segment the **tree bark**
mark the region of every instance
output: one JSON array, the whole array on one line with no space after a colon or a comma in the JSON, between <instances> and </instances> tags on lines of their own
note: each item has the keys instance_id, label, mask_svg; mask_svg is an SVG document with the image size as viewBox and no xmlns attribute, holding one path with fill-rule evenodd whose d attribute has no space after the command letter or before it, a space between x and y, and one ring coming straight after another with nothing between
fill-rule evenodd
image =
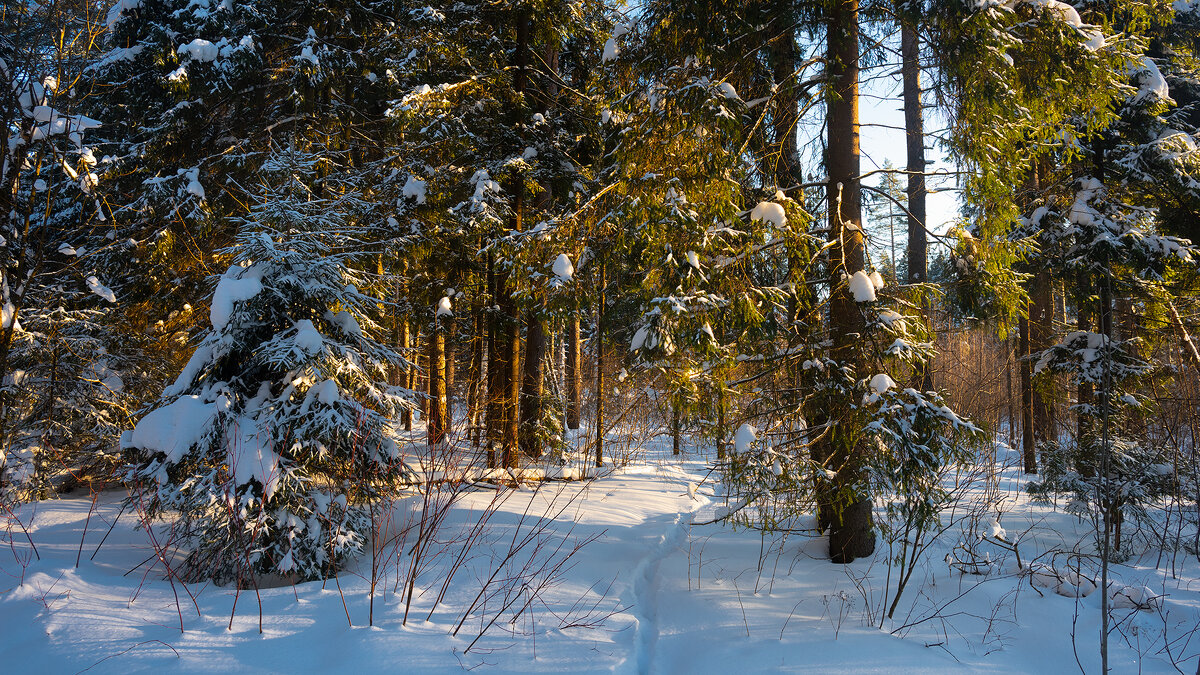
<instances>
[{"instance_id":1,"label":"tree bark","mask_svg":"<svg viewBox=\"0 0 1200 675\"><path fill-rule=\"evenodd\" d=\"M1026 474L1037 474L1036 443L1033 419L1032 364L1029 358L1030 354L1030 331L1028 317L1022 316L1019 320L1018 356L1019 360L1021 395L1022 446L1024 470Z\"/></svg>"},{"instance_id":2,"label":"tree bark","mask_svg":"<svg viewBox=\"0 0 1200 675\"><path fill-rule=\"evenodd\" d=\"M540 458L543 451L539 435L543 413L543 404L544 364L546 348L545 324L534 310L530 310L526 317L527 328L524 361L523 384L521 394L521 431L520 445L523 455L534 458Z\"/></svg>"},{"instance_id":3,"label":"tree bark","mask_svg":"<svg viewBox=\"0 0 1200 675\"><path fill-rule=\"evenodd\" d=\"M907 198L909 214L908 223L907 284L927 283L927 268L926 197L927 191L924 173L926 168L923 123L923 112L920 88L920 44L916 25L910 20L905 20L901 27L902 80L907 156ZM914 369L914 380L922 391L932 390L931 363L918 363ZM922 299L922 313L928 317L930 310L927 300Z\"/></svg>"},{"instance_id":4,"label":"tree bark","mask_svg":"<svg viewBox=\"0 0 1200 675\"><path fill-rule=\"evenodd\" d=\"M467 425L472 447L476 448L480 445L481 416L480 412L483 387L485 376L483 369L484 346L486 341L485 334L485 325L482 306L476 303L472 310L474 327L470 343L471 347L471 360L468 378L467 405Z\"/></svg>"},{"instance_id":5,"label":"tree bark","mask_svg":"<svg viewBox=\"0 0 1200 675\"><path fill-rule=\"evenodd\" d=\"M605 287L606 283L605 274L605 266L603 260L598 260L598 284L597 317L595 340L595 375L596 421L595 464L598 468L603 466L604 418L604 379L603 356L603 342L605 311Z\"/></svg>"},{"instance_id":6,"label":"tree bark","mask_svg":"<svg viewBox=\"0 0 1200 675\"><path fill-rule=\"evenodd\" d=\"M441 319L435 318L428 336L428 365L427 370L428 392L427 413L426 418L428 443L431 448L439 446L444 442L446 430L446 393L445 364L446 359L445 346L445 330Z\"/></svg>"},{"instance_id":7,"label":"tree bark","mask_svg":"<svg viewBox=\"0 0 1200 675\"><path fill-rule=\"evenodd\" d=\"M1094 385L1081 379L1077 384L1076 443L1081 455L1077 470L1086 477L1094 476L1094 458L1089 459L1084 451L1092 436L1094 411L1090 410L1095 406ZM1077 303L1078 310L1077 327L1079 331L1092 332L1095 328L1095 313L1093 304L1091 274L1085 271L1082 275Z\"/></svg>"},{"instance_id":8,"label":"tree bark","mask_svg":"<svg viewBox=\"0 0 1200 675\"><path fill-rule=\"evenodd\" d=\"M681 455L681 433L680 404L678 394L671 396L671 425L673 448L673 455Z\"/></svg>"},{"instance_id":9,"label":"tree bark","mask_svg":"<svg viewBox=\"0 0 1200 675\"><path fill-rule=\"evenodd\" d=\"M445 399L444 412L445 422L444 431L449 434L452 430L453 420L453 403L455 372L455 347L456 323L451 315L443 318L444 352L444 365L443 369L445 384Z\"/></svg>"},{"instance_id":10,"label":"tree bark","mask_svg":"<svg viewBox=\"0 0 1200 675\"><path fill-rule=\"evenodd\" d=\"M865 329L864 317L849 289L848 277L865 268L865 249L862 229L859 140L859 12L857 0L834 0L827 33L829 97L827 123L829 184L827 189L829 229L831 235L830 324L833 360L848 367L855 378L864 370L859 346ZM873 554L875 546L871 501L864 484L865 448L861 442L860 421L849 395L838 397L833 417L836 425L827 436L830 443L827 466L837 473L822 500L830 515L829 551L831 562L844 563Z\"/></svg>"},{"instance_id":11,"label":"tree bark","mask_svg":"<svg viewBox=\"0 0 1200 675\"><path fill-rule=\"evenodd\" d=\"M489 253L488 262L488 281L490 302L488 310L487 333L487 382L485 407L486 413L486 442L489 468L495 468L499 461L499 452L503 427L504 358L500 350L503 323L497 307L500 300L500 293L498 289L499 277L495 270L494 258Z\"/></svg>"},{"instance_id":12,"label":"tree bark","mask_svg":"<svg viewBox=\"0 0 1200 675\"><path fill-rule=\"evenodd\" d=\"M1039 353L1050 347L1053 337L1054 306L1051 275L1044 269L1040 269L1034 275L1031 296L1030 319L1030 347L1032 355ZM1044 388L1035 386L1032 391L1034 433L1037 444L1055 440L1053 412Z\"/></svg>"},{"instance_id":13,"label":"tree bark","mask_svg":"<svg viewBox=\"0 0 1200 675\"><path fill-rule=\"evenodd\" d=\"M568 320L566 352L567 405L566 422L567 428L577 431L580 427L580 402L583 385L583 371L580 320L578 308L573 309Z\"/></svg>"}]
</instances>

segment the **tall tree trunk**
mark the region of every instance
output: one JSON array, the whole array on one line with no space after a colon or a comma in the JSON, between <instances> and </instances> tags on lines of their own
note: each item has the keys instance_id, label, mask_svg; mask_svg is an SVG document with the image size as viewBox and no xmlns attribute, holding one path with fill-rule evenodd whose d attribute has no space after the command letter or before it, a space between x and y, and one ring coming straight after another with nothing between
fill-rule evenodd
<instances>
[{"instance_id":1,"label":"tall tree trunk","mask_svg":"<svg viewBox=\"0 0 1200 675\"><path fill-rule=\"evenodd\" d=\"M445 330L441 319L435 318L428 333L428 363L427 368L428 396L426 421L428 443L431 448L441 445L445 441L446 423L446 390L445 367Z\"/></svg>"},{"instance_id":2,"label":"tall tree trunk","mask_svg":"<svg viewBox=\"0 0 1200 675\"><path fill-rule=\"evenodd\" d=\"M717 396L716 446L718 462L726 458L727 450L726 441L727 435L727 418L728 398L726 394L726 386L725 375L724 371L718 371L716 383L718 387Z\"/></svg>"},{"instance_id":3,"label":"tall tree trunk","mask_svg":"<svg viewBox=\"0 0 1200 675\"><path fill-rule=\"evenodd\" d=\"M474 325L470 342L471 352L467 397L467 429L470 436L470 442L473 448L478 448L480 443L481 419L481 403L483 387L485 376L483 369L484 346L486 341L485 332L485 324L482 306L478 301L472 308L473 321Z\"/></svg>"},{"instance_id":4,"label":"tall tree trunk","mask_svg":"<svg viewBox=\"0 0 1200 675\"><path fill-rule=\"evenodd\" d=\"M1076 444L1080 452L1077 469L1082 476L1089 477L1094 476L1095 462L1086 448L1092 443L1095 397L1093 384L1080 380L1077 385ZM1095 329L1095 313L1092 296L1092 283L1091 274L1085 271L1082 275L1077 303L1078 310L1077 319L1077 330L1090 332Z\"/></svg>"},{"instance_id":5,"label":"tall tree trunk","mask_svg":"<svg viewBox=\"0 0 1200 675\"><path fill-rule=\"evenodd\" d=\"M1016 407L1013 392L1013 368L1016 345L1010 335L1005 341L1005 350L1006 354L1005 363L1008 434L1008 443L1010 447L1015 446L1016 442L1015 430L1017 422Z\"/></svg>"},{"instance_id":6,"label":"tall tree trunk","mask_svg":"<svg viewBox=\"0 0 1200 675\"><path fill-rule=\"evenodd\" d=\"M521 343L520 323L516 317L516 308L509 295L507 310L507 327L503 342L503 348L505 352L504 375L504 422L503 443L504 467L516 469L519 465L519 445L518 410L521 380L520 375Z\"/></svg>"},{"instance_id":7,"label":"tall tree trunk","mask_svg":"<svg viewBox=\"0 0 1200 675\"><path fill-rule=\"evenodd\" d=\"M488 308L487 335L487 356L486 431L486 441L489 469L498 466L501 438L503 432L504 360L500 348L504 326L498 306L500 295L498 288L500 275L495 272L495 262L493 256L489 253L487 266L490 303Z\"/></svg>"},{"instance_id":8,"label":"tall tree trunk","mask_svg":"<svg viewBox=\"0 0 1200 675\"><path fill-rule=\"evenodd\" d=\"M827 32L828 47L827 66L830 89L827 118L829 183L827 188L829 229L831 235L830 324L833 361L849 367L854 378L864 375L860 347L865 329L864 317L849 289L848 277L865 268L865 249L862 229L859 140L859 25L857 0L834 0ZM872 503L866 492L864 476L865 448L861 440L861 422L848 396L838 397L833 417L835 423L827 437L830 442L827 466L837 473L822 500L828 507L830 519L829 551L832 562L845 563L874 553L876 537L873 528Z\"/></svg>"},{"instance_id":9,"label":"tall tree trunk","mask_svg":"<svg viewBox=\"0 0 1200 675\"><path fill-rule=\"evenodd\" d=\"M781 189L793 186L800 182L801 173L799 163L798 140L796 129L799 111L798 100L798 89L795 76L796 56L793 19L788 9L790 2L781 2L782 7L777 11L770 49L772 76L777 89L773 98L775 109L773 113L773 137L776 154L774 172L776 186Z\"/></svg>"},{"instance_id":10,"label":"tall tree trunk","mask_svg":"<svg viewBox=\"0 0 1200 675\"><path fill-rule=\"evenodd\" d=\"M596 423L595 464L598 468L603 466L604 422L604 390L603 341L606 299L605 294L606 281L604 260L598 261L598 280L597 317L595 339L595 388L596 410L595 419Z\"/></svg>"},{"instance_id":11,"label":"tall tree trunk","mask_svg":"<svg viewBox=\"0 0 1200 675\"><path fill-rule=\"evenodd\" d=\"M674 394L671 398L671 425L673 449L673 455L681 455L681 427L679 394Z\"/></svg>"},{"instance_id":12,"label":"tall tree trunk","mask_svg":"<svg viewBox=\"0 0 1200 675\"><path fill-rule=\"evenodd\" d=\"M1026 474L1037 474L1036 443L1033 419L1032 364L1030 358L1030 330L1028 318L1022 315L1019 320L1018 356L1019 360L1021 396L1022 447L1024 470Z\"/></svg>"},{"instance_id":13,"label":"tall tree trunk","mask_svg":"<svg viewBox=\"0 0 1200 675\"><path fill-rule=\"evenodd\" d=\"M566 420L567 428L577 431L580 427L580 402L583 385L583 369L581 339L580 320L578 308L574 308L569 316L567 329L566 360L566 371L567 407Z\"/></svg>"},{"instance_id":14,"label":"tall tree trunk","mask_svg":"<svg viewBox=\"0 0 1200 675\"><path fill-rule=\"evenodd\" d=\"M500 308L505 322L505 332L500 346L503 351L502 389L503 427L501 442L503 453L503 465L507 468L517 468L519 464L519 421L521 330L517 307L507 283L508 273L497 274L497 290L500 295ZM526 111L523 100L528 82L530 35L530 11L522 7L516 11L516 41L514 59L513 87L518 98L512 109L514 121L524 121ZM523 211L525 207L524 176L514 175L509 183L509 192L512 196L512 212L510 218L510 228L513 232L522 230Z\"/></svg>"},{"instance_id":15,"label":"tall tree trunk","mask_svg":"<svg viewBox=\"0 0 1200 675\"><path fill-rule=\"evenodd\" d=\"M907 158L907 198L909 214L908 223L907 284L927 283L926 183L924 174L926 165L923 124L923 112L920 88L920 44L916 25L911 21L903 21L901 28L902 76ZM922 392L933 389L930 363L921 363L914 370L914 379ZM930 310L927 300L922 300L922 311L927 317Z\"/></svg>"},{"instance_id":16,"label":"tall tree trunk","mask_svg":"<svg viewBox=\"0 0 1200 675\"><path fill-rule=\"evenodd\" d=\"M1030 319L1030 347L1032 354L1040 353L1051 346L1053 335L1054 308L1052 279L1048 271L1041 269L1034 273L1031 296ZM1037 444L1054 440L1058 437L1054 430L1053 412L1044 387L1034 386L1032 391L1034 432Z\"/></svg>"},{"instance_id":17,"label":"tall tree trunk","mask_svg":"<svg viewBox=\"0 0 1200 675\"><path fill-rule=\"evenodd\" d=\"M545 325L535 310L530 310L526 317L527 328L524 361L523 384L521 395L521 432L520 445L522 453L529 457L538 458L542 456L542 448L539 436L543 412L544 363L546 347Z\"/></svg>"},{"instance_id":18,"label":"tall tree trunk","mask_svg":"<svg viewBox=\"0 0 1200 675\"><path fill-rule=\"evenodd\" d=\"M452 430L453 420L453 402L455 371L455 346L456 324L452 315L443 318L444 352L444 360L443 375L445 383L445 399L444 412L445 422L444 431L449 434Z\"/></svg>"}]
</instances>

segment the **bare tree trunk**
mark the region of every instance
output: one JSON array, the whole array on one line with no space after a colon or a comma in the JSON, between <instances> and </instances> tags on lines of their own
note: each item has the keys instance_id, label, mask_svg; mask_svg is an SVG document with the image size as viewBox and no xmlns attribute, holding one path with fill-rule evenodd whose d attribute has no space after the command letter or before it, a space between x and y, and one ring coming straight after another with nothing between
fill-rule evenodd
<instances>
[{"instance_id":1,"label":"bare tree trunk","mask_svg":"<svg viewBox=\"0 0 1200 675\"><path fill-rule=\"evenodd\" d=\"M546 340L544 323L533 309L527 313L526 321L527 327L523 380L521 395L521 437L520 442L521 450L527 457L540 458L543 451L539 435L543 412L544 365Z\"/></svg>"},{"instance_id":2,"label":"bare tree trunk","mask_svg":"<svg viewBox=\"0 0 1200 675\"><path fill-rule=\"evenodd\" d=\"M568 320L566 352L567 407L566 422L568 428L575 430L580 429L580 402L583 385L583 370L579 308L577 308L572 311Z\"/></svg>"},{"instance_id":3,"label":"bare tree trunk","mask_svg":"<svg viewBox=\"0 0 1200 675\"><path fill-rule=\"evenodd\" d=\"M507 272L498 275L497 290L500 295L500 306L506 329L500 346L503 351L502 386L503 426L501 441L503 452L503 465L507 468L517 468L519 464L519 421L521 329L517 308L511 292L507 287ZM516 9L516 40L514 60L513 88L519 97L525 93L528 81L530 36L530 13L526 8ZM525 204L524 177L514 175L509 186L509 191L512 196L512 213L510 219L510 230L521 231ZM521 119L525 112L522 105L518 103L513 106L514 117Z\"/></svg>"},{"instance_id":4,"label":"bare tree trunk","mask_svg":"<svg viewBox=\"0 0 1200 675\"><path fill-rule=\"evenodd\" d=\"M907 284L923 283L927 281L926 186L924 173L926 166L923 124L923 113L920 88L920 45L916 26L910 21L903 21L901 28L902 73L908 173L907 196L909 215L908 227ZM918 364L914 370L914 379L922 391L932 390L931 364ZM926 315L930 310L927 301L922 301L922 310Z\"/></svg>"},{"instance_id":5,"label":"bare tree trunk","mask_svg":"<svg viewBox=\"0 0 1200 675\"><path fill-rule=\"evenodd\" d=\"M866 329L863 315L849 288L848 277L865 268L865 250L862 230L859 139L859 25L857 0L834 0L827 33L828 47L827 71L831 89L827 117L829 182L827 192L831 236L830 321L833 360L850 368L855 377L864 374L859 345ZM871 502L864 483L865 448L861 442L860 423L854 405L844 396L838 398L833 416L835 423L827 437L831 442L827 465L837 473L822 500L827 506L831 520L829 540L830 559L836 563L845 563L874 553L875 539Z\"/></svg>"},{"instance_id":6,"label":"bare tree trunk","mask_svg":"<svg viewBox=\"0 0 1200 675\"><path fill-rule=\"evenodd\" d=\"M509 295L506 314L508 323L503 346L505 352L504 375L504 426L502 443L503 447L504 464L505 468L517 468L520 462L519 453L518 405L521 381L520 374L521 342L520 324L515 316L516 308Z\"/></svg>"},{"instance_id":7,"label":"bare tree trunk","mask_svg":"<svg viewBox=\"0 0 1200 675\"><path fill-rule=\"evenodd\" d=\"M597 467L603 467L604 415L604 379L603 356L603 342L605 311L605 288L606 282L604 260L598 260L598 284L597 317L595 340L595 389L594 393L596 401L596 436L595 463Z\"/></svg>"},{"instance_id":8,"label":"bare tree trunk","mask_svg":"<svg viewBox=\"0 0 1200 675\"><path fill-rule=\"evenodd\" d=\"M428 417L428 361L426 336L418 330L412 334L415 367L411 375L413 391L424 391L427 395L419 397L419 420L427 421Z\"/></svg>"},{"instance_id":9,"label":"bare tree trunk","mask_svg":"<svg viewBox=\"0 0 1200 675\"><path fill-rule=\"evenodd\" d=\"M467 425L471 446L477 448L480 443L481 417L481 396L485 375L483 369L484 346L486 341L484 333L485 327L482 306L477 302L472 309L474 327L470 343L471 349L471 358L469 374L467 397Z\"/></svg>"},{"instance_id":10,"label":"bare tree trunk","mask_svg":"<svg viewBox=\"0 0 1200 675\"><path fill-rule=\"evenodd\" d=\"M426 422L428 443L431 448L441 445L445 441L446 423L446 393L445 364L446 357L445 348L445 329L440 320L435 317L428 336L428 365L427 369L428 395Z\"/></svg>"},{"instance_id":11,"label":"bare tree trunk","mask_svg":"<svg viewBox=\"0 0 1200 675\"><path fill-rule=\"evenodd\" d=\"M1005 342L1006 349L1005 366L1007 392L1006 396L1007 400L1008 443L1010 447L1014 446L1016 442L1015 429L1017 422L1016 408L1015 401L1013 394L1013 376L1012 372L1014 363L1014 358L1016 345L1010 335Z\"/></svg>"},{"instance_id":12,"label":"bare tree trunk","mask_svg":"<svg viewBox=\"0 0 1200 675\"><path fill-rule=\"evenodd\" d=\"M447 434L452 430L453 420L453 403L455 372L455 345L456 323L452 315L443 318L444 352L444 360L443 375L445 382L445 401L444 410L445 424L444 429Z\"/></svg>"},{"instance_id":13,"label":"bare tree trunk","mask_svg":"<svg viewBox=\"0 0 1200 675\"><path fill-rule=\"evenodd\" d=\"M678 394L671 396L671 424L673 448L673 455L681 455L681 433L680 404Z\"/></svg>"},{"instance_id":14,"label":"bare tree trunk","mask_svg":"<svg viewBox=\"0 0 1200 675\"><path fill-rule=\"evenodd\" d=\"M716 383L718 387L717 398L716 448L718 461L722 461L726 458L727 448L725 441L727 437L727 424L726 419L727 415L728 399L726 395L725 387L724 372L717 374L718 379Z\"/></svg>"},{"instance_id":15,"label":"bare tree trunk","mask_svg":"<svg viewBox=\"0 0 1200 675\"><path fill-rule=\"evenodd\" d=\"M1031 293L1030 322L1030 348L1033 353L1039 353L1050 347L1053 337L1054 306L1052 288L1052 280L1048 271L1041 269L1036 272L1033 278L1033 288ZM1033 400L1034 432L1037 443L1056 440L1057 435L1054 430L1054 420L1050 401L1041 387L1034 387L1032 391Z\"/></svg>"},{"instance_id":16,"label":"bare tree trunk","mask_svg":"<svg viewBox=\"0 0 1200 675\"><path fill-rule=\"evenodd\" d=\"M504 363L500 348L503 325L497 306L499 302L499 275L495 271L494 259L489 253L488 264L488 280L490 301L488 310L487 333L487 351L486 428L486 443L488 454L488 468L495 468L498 464L503 422Z\"/></svg>"},{"instance_id":17,"label":"bare tree trunk","mask_svg":"<svg viewBox=\"0 0 1200 675\"><path fill-rule=\"evenodd\" d=\"M1095 398L1093 384L1080 380L1077 385L1077 395L1076 444L1080 451L1079 466L1075 467L1085 477L1094 477L1095 465L1095 457L1088 457L1085 447L1092 435L1093 427ZM1091 297L1092 293L1092 282L1090 273L1084 271L1078 301L1077 330L1090 332L1095 329L1095 312Z\"/></svg>"},{"instance_id":18,"label":"bare tree trunk","mask_svg":"<svg viewBox=\"0 0 1200 675\"><path fill-rule=\"evenodd\" d=\"M1028 474L1037 474L1036 445L1033 420L1032 364L1029 358L1030 350L1029 322L1027 317L1023 316L1019 320L1019 345L1018 349L1020 374L1021 397L1022 444L1024 471Z\"/></svg>"}]
</instances>

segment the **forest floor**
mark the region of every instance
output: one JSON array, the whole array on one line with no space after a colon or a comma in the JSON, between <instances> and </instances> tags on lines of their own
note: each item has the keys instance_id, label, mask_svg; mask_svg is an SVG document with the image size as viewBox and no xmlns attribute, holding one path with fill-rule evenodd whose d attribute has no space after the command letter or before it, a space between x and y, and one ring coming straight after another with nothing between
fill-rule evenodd
<instances>
[{"instance_id":1,"label":"forest floor","mask_svg":"<svg viewBox=\"0 0 1200 675\"><path fill-rule=\"evenodd\" d=\"M379 526L375 549L333 580L247 590L168 582L146 534L127 511L112 530L124 496L116 492L39 502L12 514L0 566L0 670L17 673L254 672L558 672L682 673L755 672L1088 672L1099 672L1100 597L1091 523L1026 498L1015 454L1000 444L986 472L974 472L945 516L946 530L924 553L892 619L885 616L899 568L888 568L888 544L882 539L874 558L836 566L826 560L826 542L802 523L789 534L768 534L711 522L724 503L708 474L710 456L695 449L677 458L658 442L631 449L629 464L586 481L549 482L516 490L479 485L456 492L448 487L400 500ZM1113 627L1109 642L1111 668L1121 672L1195 672L1200 658L1200 565L1195 556L1146 545L1132 559L1112 567ZM407 591L414 559L418 565L410 604ZM963 573L967 561L983 574ZM432 513L445 515L431 528Z\"/></svg>"}]
</instances>

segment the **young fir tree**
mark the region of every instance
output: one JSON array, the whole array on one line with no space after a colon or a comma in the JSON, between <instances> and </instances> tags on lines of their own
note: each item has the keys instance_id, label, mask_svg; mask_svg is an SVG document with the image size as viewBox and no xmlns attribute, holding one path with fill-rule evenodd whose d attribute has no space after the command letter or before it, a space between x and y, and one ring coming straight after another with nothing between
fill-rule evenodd
<instances>
[{"instance_id":1,"label":"young fir tree","mask_svg":"<svg viewBox=\"0 0 1200 675\"><path fill-rule=\"evenodd\" d=\"M353 186L340 183L325 160L293 150L275 152L263 166L263 183L238 234L233 265L219 279L211 301L211 326L176 382L165 390L159 404L123 439L130 462L128 478L136 486L131 498L148 519L176 512L176 543L190 552L185 577L244 582L259 574L279 574L298 581L329 576L360 550L370 535L369 506L403 469L398 447L390 435L389 419L407 402L377 385L397 355L367 336L376 301L357 290L364 282L351 266L362 229L353 216L363 208Z\"/></svg>"}]
</instances>

